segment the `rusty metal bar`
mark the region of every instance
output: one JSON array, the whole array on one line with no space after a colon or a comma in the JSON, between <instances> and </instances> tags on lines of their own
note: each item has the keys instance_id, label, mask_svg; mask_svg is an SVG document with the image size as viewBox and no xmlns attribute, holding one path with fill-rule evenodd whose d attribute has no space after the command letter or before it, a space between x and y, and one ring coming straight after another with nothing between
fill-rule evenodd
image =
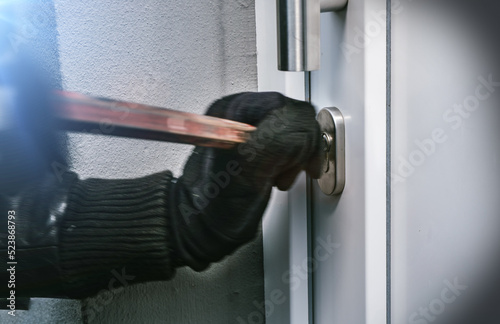
<instances>
[{"instance_id":1,"label":"rusty metal bar","mask_svg":"<svg viewBox=\"0 0 500 324\"><path fill-rule=\"evenodd\" d=\"M202 146L229 149L240 143L245 143L250 133L256 129L254 126L225 119L167 109L141 104L88 96L73 92L57 91L55 98L55 111L59 124L60 129L79 132L88 132L106 135L164 141Z\"/></svg>"}]
</instances>

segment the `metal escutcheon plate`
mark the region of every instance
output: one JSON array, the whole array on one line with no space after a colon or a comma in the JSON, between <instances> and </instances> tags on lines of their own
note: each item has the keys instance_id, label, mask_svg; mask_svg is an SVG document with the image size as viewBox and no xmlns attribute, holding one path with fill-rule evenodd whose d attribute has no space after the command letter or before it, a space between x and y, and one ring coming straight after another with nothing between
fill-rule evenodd
<instances>
[{"instance_id":1,"label":"metal escutcheon plate","mask_svg":"<svg viewBox=\"0 0 500 324\"><path fill-rule=\"evenodd\" d=\"M321 129L323 139L326 143L325 154L323 164L323 175L318 179L318 183L323 193L327 195L336 195L341 193L345 186L345 126L343 116L338 108L332 107L328 107L321 110L317 116L317 119Z\"/></svg>"}]
</instances>

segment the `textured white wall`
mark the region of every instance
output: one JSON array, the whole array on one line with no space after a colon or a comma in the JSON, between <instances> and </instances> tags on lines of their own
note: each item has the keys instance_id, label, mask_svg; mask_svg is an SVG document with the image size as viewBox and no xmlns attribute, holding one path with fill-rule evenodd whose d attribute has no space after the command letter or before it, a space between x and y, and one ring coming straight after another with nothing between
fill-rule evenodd
<instances>
[{"instance_id":1,"label":"textured white wall","mask_svg":"<svg viewBox=\"0 0 500 324\"><path fill-rule=\"evenodd\" d=\"M240 91L257 90L254 4L240 1L197 1L167 2L159 0L125 1L81 1L55 0L58 27L62 83L64 89L127 100L198 113L203 113L209 103L223 95ZM115 296L109 304L93 300L86 301L91 318L95 313L95 323L233 323L238 315L254 311L253 300L263 300L262 257L261 238L222 263L203 273L196 273L187 269L179 271L173 282L157 283L134 286ZM172 170L178 177L191 150L189 146L89 135L70 136L70 148L72 165L82 177L101 177L105 178L136 177L167 169ZM92 305L108 304L101 309Z\"/></svg>"},{"instance_id":2,"label":"textured white wall","mask_svg":"<svg viewBox=\"0 0 500 324\"><path fill-rule=\"evenodd\" d=\"M58 39L61 82L63 89L95 95L127 100L198 113L202 113L211 102L221 96L240 91L256 91L257 85L254 2L242 0L227 1L221 0L208 1L114 0L102 1L54 0ZM180 270L172 282L143 284L130 287L110 298L103 296L83 302L91 307L89 313L93 323L235 323L238 316L244 317L257 309L253 301L263 301L262 237L221 263L200 274L187 269ZM191 150L190 146L109 137L100 135L71 135L69 139L71 166L81 177L120 178L138 177L169 168L178 177ZM79 323L79 303L35 299L33 305L43 305L25 313L24 319L19 319L14 323ZM54 304L58 307L43 308Z\"/></svg>"},{"instance_id":3,"label":"textured white wall","mask_svg":"<svg viewBox=\"0 0 500 324\"><path fill-rule=\"evenodd\" d=\"M55 0L58 26L61 69L63 89L138 102L197 113L203 113L209 103L223 95L239 91L257 90L254 5L239 1L195 1L171 2L148 0L126 1L79 1ZM140 176L168 168L179 176L190 146L177 145L102 137L72 136L71 147L73 167L84 177L97 176L109 178Z\"/></svg>"}]
</instances>

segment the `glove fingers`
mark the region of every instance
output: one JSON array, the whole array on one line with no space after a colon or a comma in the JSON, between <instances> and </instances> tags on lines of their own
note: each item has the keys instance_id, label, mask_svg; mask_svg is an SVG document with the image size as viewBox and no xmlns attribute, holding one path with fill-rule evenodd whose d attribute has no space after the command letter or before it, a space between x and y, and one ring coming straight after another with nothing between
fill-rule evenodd
<instances>
[{"instance_id":1,"label":"glove fingers","mask_svg":"<svg viewBox=\"0 0 500 324\"><path fill-rule=\"evenodd\" d=\"M296 178L301 171L305 170L308 175L313 179L317 179L321 176L322 172L324 157L323 157L325 145L321 140L316 146L317 148L308 161L297 161L298 164L293 165L289 169L278 175L276 179L275 184L279 189L285 191L289 189L293 184ZM302 154L296 154L297 157Z\"/></svg>"},{"instance_id":2,"label":"glove fingers","mask_svg":"<svg viewBox=\"0 0 500 324\"><path fill-rule=\"evenodd\" d=\"M325 155L326 143L323 141L319 141L317 150L313 154L305 167L305 171L311 178L316 179L320 178L323 172L323 166L325 159Z\"/></svg>"},{"instance_id":3,"label":"glove fingers","mask_svg":"<svg viewBox=\"0 0 500 324\"><path fill-rule=\"evenodd\" d=\"M313 179L317 179L321 176L322 172L324 157L323 155L324 153L325 144L321 141L318 146L318 148L316 151L305 165L303 164L296 165L280 174L276 179L275 184L279 190L287 191L286 190L290 189L299 173L303 170Z\"/></svg>"}]
</instances>

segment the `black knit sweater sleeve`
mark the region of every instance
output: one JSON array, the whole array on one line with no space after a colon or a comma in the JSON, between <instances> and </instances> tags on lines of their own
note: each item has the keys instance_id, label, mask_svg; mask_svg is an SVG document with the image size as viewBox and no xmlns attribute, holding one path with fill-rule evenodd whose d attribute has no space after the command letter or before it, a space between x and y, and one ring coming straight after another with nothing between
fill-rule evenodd
<instances>
[{"instance_id":1,"label":"black knit sweater sleeve","mask_svg":"<svg viewBox=\"0 0 500 324\"><path fill-rule=\"evenodd\" d=\"M174 275L175 265L171 240L171 229L168 214L168 194L173 174L167 171L136 179L118 180L91 179L85 180L78 180L70 187L65 214L59 230L59 257L62 283L66 296L73 298L80 298L93 295L101 290L143 282L169 279Z\"/></svg>"}]
</instances>

